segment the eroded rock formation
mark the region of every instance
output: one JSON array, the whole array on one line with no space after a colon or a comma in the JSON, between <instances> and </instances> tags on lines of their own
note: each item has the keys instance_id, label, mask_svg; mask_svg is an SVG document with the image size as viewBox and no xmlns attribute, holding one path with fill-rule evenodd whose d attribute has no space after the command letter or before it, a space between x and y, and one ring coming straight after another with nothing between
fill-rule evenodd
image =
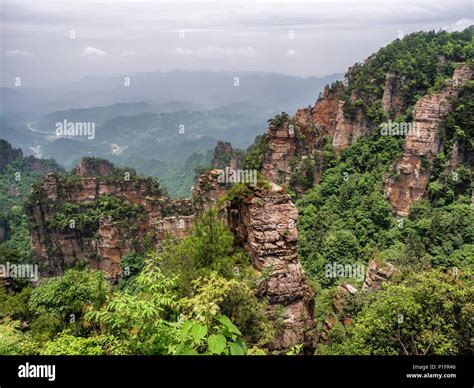
<instances>
[{"instance_id":1,"label":"eroded rock formation","mask_svg":"<svg viewBox=\"0 0 474 388\"><path fill-rule=\"evenodd\" d=\"M443 146L441 139L438 135L438 128L441 121L451 109L450 99L458 95L460 90L472 76L472 72L467 65L460 65L455 70L452 78L444 89L437 93L426 95L417 102L413 114L413 129L408 133L402 157L392 169L391 174L385 181L385 192L392 206L394 212L399 216L406 217L412 204L423 196L425 192L430 179L432 162Z\"/></svg>"},{"instance_id":2,"label":"eroded rock formation","mask_svg":"<svg viewBox=\"0 0 474 388\"><path fill-rule=\"evenodd\" d=\"M313 180L316 184L319 181L322 171L318 164L321 165L321 157L318 153L322 150L325 144L324 139L328 138L336 152L343 150L355 141L359 136L370 134L371 126L361 106L354 105L353 112L349 116L345 110L346 101L342 100L342 95L346 88L341 82L330 86L326 86L323 92L314 105L298 110L294 117L286 119L282 122L271 121L267 131L269 142L269 150L264 158L262 172L266 179L281 184L289 185L292 172L301 170L302 160L306 157L312 157L320 162L315 163ZM360 97L354 89L350 97L350 103L354 104ZM299 195L303 192L303 187L293 187Z\"/></svg>"},{"instance_id":3,"label":"eroded rock formation","mask_svg":"<svg viewBox=\"0 0 474 388\"><path fill-rule=\"evenodd\" d=\"M258 293L260 297L268 299L270 313L275 320L281 322L272 346L274 351L282 351L296 344L303 344L306 350L311 350L313 346L313 326L314 294L308 284L297 254L297 240L298 234L296 226L297 210L295 206L282 188L272 183L271 188L263 191L255 190L253 195L229 204L229 223L236 236L237 243L243 245L252 258L254 267L262 274Z\"/></svg>"},{"instance_id":4,"label":"eroded rock formation","mask_svg":"<svg viewBox=\"0 0 474 388\"><path fill-rule=\"evenodd\" d=\"M51 173L45 177L40 187L32 191L32 200L29 206L29 213L32 223L31 230L33 249L40 265L41 276L55 276L62 273L65 268L81 262L90 268L104 270L110 279L121 274L120 260L126 254L140 250L142 242L147 239L155 244L156 249L160 249L160 245L167 233L183 236L190 226L194 211L190 199L173 201L162 195L156 182L135 177L133 173L127 181L127 170L120 175L112 175L111 163L94 160L93 168L82 160L77 172L74 182ZM67 226L59 227L54 223L67 206L85 204L94 204L105 196L119 198L125 202L136 205L137 213L136 218L126 219L115 219L109 216L99 218L97 230L83 230L75 219L66 220ZM103 176L89 176L90 172L106 174Z\"/></svg>"},{"instance_id":5,"label":"eroded rock formation","mask_svg":"<svg viewBox=\"0 0 474 388\"><path fill-rule=\"evenodd\" d=\"M369 263L363 285L361 290L348 283L340 284L336 289L332 301L332 310L326 315L326 319L318 332L317 343L327 344L331 343L330 332L338 324L340 330L346 331L347 326L353 323L353 315L348 311L347 306L350 306L350 301L356 294L361 293L374 292L379 290L383 282L389 281L394 276L400 273L398 269L389 263L382 263L374 259Z\"/></svg>"}]
</instances>

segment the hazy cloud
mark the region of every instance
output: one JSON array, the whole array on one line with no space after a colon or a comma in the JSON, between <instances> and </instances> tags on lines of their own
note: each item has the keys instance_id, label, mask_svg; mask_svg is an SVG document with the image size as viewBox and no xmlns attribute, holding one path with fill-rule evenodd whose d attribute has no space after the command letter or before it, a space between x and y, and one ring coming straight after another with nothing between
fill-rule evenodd
<instances>
[{"instance_id":1,"label":"hazy cloud","mask_svg":"<svg viewBox=\"0 0 474 388\"><path fill-rule=\"evenodd\" d=\"M443 30L450 32L459 31L461 31L472 25L474 25L474 19L470 19L464 18L459 20L451 25L446 27L443 27Z\"/></svg>"},{"instance_id":2,"label":"hazy cloud","mask_svg":"<svg viewBox=\"0 0 474 388\"><path fill-rule=\"evenodd\" d=\"M83 51L82 56L87 57L102 57L106 55L107 54L106 51L97 48L91 47L86 47Z\"/></svg>"},{"instance_id":3,"label":"hazy cloud","mask_svg":"<svg viewBox=\"0 0 474 388\"><path fill-rule=\"evenodd\" d=\"M195 70L204 69L218 71L267 71L301 75L321 75L344 71L355 62L362 60L382 46L395 39L400 29L405 34L422 30L460 30L473 23L472 0L286 0L162 0L156 1L142 0L138 3L130 0L95 1L83 0L37 0L28 3L17 0L1 0L0 10L0 34L4 80L23 73L31 83L71 80L91 75L119 75L172 69ZM20 60L27 56L6 54L14 51L37 54L34 61ZM75 30L76 39L69 39L70 30ZM89 61L89 57L100 57L102 61ZM81 60L77 60L77 52L82 53ZM290 29L295 39L288 38ZM49 76L52 72L56 75L52 81Z\"/></svg>"}]
</instances>

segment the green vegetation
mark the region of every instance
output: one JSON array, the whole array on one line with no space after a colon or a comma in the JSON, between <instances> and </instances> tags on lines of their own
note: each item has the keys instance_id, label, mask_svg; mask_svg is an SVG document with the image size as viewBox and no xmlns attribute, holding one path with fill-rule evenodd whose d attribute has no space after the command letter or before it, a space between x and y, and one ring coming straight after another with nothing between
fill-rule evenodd
<instances>
[{"instance_id":1,"label":"green vegetation","mask_svg":"<svg viewBox=\"0 0 474 388\"><path fill-rule=\"evenodd\" d=\"M174 244L170 241L160 256L151 253L143 262L139 255L127 255L122 262L122 266L130 266L132 275L126 281L112 288L100 272L81 269L70 269L61 277L46 281L32 291L27 287L20 293L9 292L0 287L0 354L89 355L114 354L204 354L227 355L262 354L271 337L272 326L265 314L265 304L257 300L255 294L256 280L244 253L233 252L232 236L216 217L216 212L212 210L197 221L190 238ZM232 264L241 268L237 276L232 269ZM173 261L173 257L180 257L181 263ZM20 329L22 322L26 329Z\"/></svg>"},{"instance_id":2,"label":"green vegetation","mask_svg":"<svg viewBox=\"0 0 474 388\"><path fill-rule=\"evenodd\" d=\"M303 188L304 194L298 201L298 243L299 257L315 292L316 354L381 355L432 355L472 354L474 300L474 213L471 202L473 186L472 160L473 144L473 81L469 82L452 102L453 110L442 121L438 131L444 145L434 160L424 156L421 162L422 170L432 172L425 196L413 204L407 217L395 218L384 191L385 180L397 174L390 168L403 151L403 136L381 136L376 129L383 120L411 121L414 104L421 96L441 89L459 62L473 63L472 28L462 32L416 33L394 42L351 70L349 86L344 90L340 82L332 86L341 90L345 117L352 118L362 109L371 122L372 134L360 138L340 153L335 153L331 137L323 137L317 151L304 159L297 157L290 161L293 172L289 189ZM257 274L247 253L236 246L235 238L218 210L212 208L197 215L186 239L169 236L158 253L149 235L144 241L135 241L137 249L121 258L122 277L115 285L108 282L102 272L77 268L67 269L62 276L32 285L15 281L13 285L0 286L0 354L89 355L239 355L266 354L283 318L277 314L269 317L268 301L257 297L262 279L267 280L271 266ZM30 212L39 194L39 187L24 201L30 186L41 175L34 171L32 163L22 159L9 163L1 173L0 201L0 262L29 262L32 257L28 220L22 206ZM85 239L95 236L101 217L107 216L122 227L132 230L137 221L144 220L144 209L114 196L103 196L93 202L47 203L59 211L46 225L46 232L71 229L71 219L76 230ZM396 269L396 275L383 282L379 290L363 290L361 278L329 277L326 271L328 263L364 268L373 260L386 269L391 263ZM400 80L404 110L397 118L394 112L383 113L381 100L387 72L395 73ZM268 135L258 136L243 158L244 168L261 170L264 158L269 151ZM251 198L256 190L267 190L269 183L259 177L257 185L235 184L220 202L231 201L236 205ZM189 173L211 161L208 153L195 155L176 182L188 182ZM145 185L148 193L163 194L158 184L131 173L131 185ZM277 129L292 121L285 112L268 121ZM298 150L306 149L307 141L295 127ZM72 188L80 182L77 176L70 174L63 178ZM461 156L459 165L450 165L452 152L457 148ZM302 350L302 344L296 344L285 353L298 355ZM357 292L348 291L339 285L348 283L357 288ZM228 155L221 155L219 163L228 163ZM349 98L354 90L358 94L354 102ZM314 186L315 173L322 177ZM105 180L118 180L118 176L108 176ZM55 167L47 161L44 169ZM120 175L127 171L113 168Z\"/></svg>"},{"instance_id":3,"label":"green vegetation","mask_svg":"<svg viewBox=\"0 0 474 388\"><path fill-rule=\"evenodd\" d=\"M62 208L57 210L53 218L47 225L50 230L71 230L71 221L75 221L73 228L80 232L84 236L93 236L99 228L99 220L105 216L111 217L113 221L117 224L130 227L130 220L139 221L143 221L145 217L144 209L120 198L112 196L101 196L98 200L93 202L71 203L65 203Z\"/></svg>"},{"instance_id":4,"label":"green vegetation","mask_svg":"<svg viewBox=\"0 0 474 388\"><path fill-rule=\"evenodd\" d=\"M244 159L244 163L243 167L246 169L261 171L263 164L263 160L265 156L269 150L268 141L269 141L268 134L264 134L256 137L254 144L248 148Z\"/></svg>"},{"instance_id":5,"label":"green vegetation","mask_svg":"<svg viewBox=\"0 0 474 388\"><path fill-rule=\"evenodd\" d=\"M63 169L52 160L41 160L31 157L15 159L5 166L0 173L0 265L7 262L14 263L28 263L32 261L33 257L31 246L31 241L28 218L23 209L23 203L31 191L31 186L39 180L45 174L49 172L60 173L64 173ZM14 284L22 285L22 280L16 279Z\"/></svg>"},{"instance_id":6,"label":"green vegetation","mask_svg":"<svg viewBox=\"0 0 474 388\"><path fill-rule=\"evenodd\" d=\"M360 99L359 105L363 107L375 124L380 123L383 113L380 102L383 93L385 82L385 77L388 72L394 73L403 80L401 87L403 101L405 101L407 107L412 107L419 98L427 93L430 88L441 80L451 77L456 63L468 61L474 57L474 46L472 40L472 28L459 32L449 33L444 31L438 32L420 32L407 35L403 40L396 40L372 55L366 63L354 66L348 76L350 81L346 96L350 96L353 90L356 90ZM352 115L352 107L347 107L347 114Z\"/></svg>"},{"instance_id":7,"label":"green vegetation","mask_svg":"<svg viewBox=\"0 0 474 388\"><path fill-rule=\"evenodd\" d=\"M474 312L473 307L474 289L470 275L466 274L459 279L435 269L417 274L411 274L401 283L389 284L380 291L367 296L362 308L355 318L354 324L349 327L347 337L333 337L334 341L329 347L323 346L319 349L319 354L370 355L439 355L470 354L473 326L472 317Z\"/></svg>"}]
</instances>

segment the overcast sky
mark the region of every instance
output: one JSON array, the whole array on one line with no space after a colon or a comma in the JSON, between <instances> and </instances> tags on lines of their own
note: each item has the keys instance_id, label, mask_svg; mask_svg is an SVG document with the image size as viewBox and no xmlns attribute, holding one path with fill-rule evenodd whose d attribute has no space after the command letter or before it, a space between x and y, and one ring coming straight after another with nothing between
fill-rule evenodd
<instances>
[{"instance_id":1,"label":"overcast sky","mask_svg":"<svg viewBox=\"0 0 474 388\"><path fill-rule=\"evenodd\" d=\"M241 1L228 0L208 1L204 0L134 1L108 0L99 1L67 0L42 1L0 0L0 29L2 86L13 86L15 76L22 76L22 86L53 85L91 75L130 75L140 72L180 69L191 70L266 71L305 76L343 72L355 62L363 59L382 46L397 38L399 32L404 34L421 30L459 30L473 24L473 0L385 0Z\"/></svg>"}]
</instances>

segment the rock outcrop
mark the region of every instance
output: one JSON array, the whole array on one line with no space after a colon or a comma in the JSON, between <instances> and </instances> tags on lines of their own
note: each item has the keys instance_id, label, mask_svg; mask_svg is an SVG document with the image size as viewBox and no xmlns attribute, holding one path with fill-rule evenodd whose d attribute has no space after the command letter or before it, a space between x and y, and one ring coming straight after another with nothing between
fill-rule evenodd
<instances>
[{"instance_id":1,"label":"rock outcrop","mask_svg":"<svg viewBox=\"0 0 474 388\"><path fill-rule=\"evenodd\" d=\"M269 152L265 157L263 163L262 171L265 178L273 182L287 183L291 174L290 162L297 154L298 147L296 142L295 129L294 125L287 122L284 122L279 128L274 124L270 124L268 129L269 143L268 142ZM290 125L293 125L292 129L290 131Z\"/></svg>"},{"instance_id":2,"label":"rock outcrop","mask_svg":"<svg viewBox=\"0 0 474 388\"><path fill-rule=\"evenodd\" d=\"M277 185L271 183L271 188L266 190L255 190L253 195L246 197L241 201L236 201L229 204L229 223L236 237L237 243L242 245L252 257L254 267L261 273L258 295L269 300L269 312L275 321L280 323L272 345L272 350L282 351L296 344L303 344L306 351L311 351L314 345L313 328L314 293L309 286L297 254L297 239L298 235L296 226L297 210L287 194Z\"/></svg>"},{"instance_id":3,"label":"rock outcrop","mask_svg":"<svg viewBox=\"0 0 474 388\"><path fill-rule=\"evenodd\" d=\"M212 169L207 172L200 175L199 176L195 185L192 189L192 193L194 205L197 211L200 212L210 207L217 207L218 203L218 200L226 195L228 188L229 190L232 185L218 182L219 175L221 174L221 170L217 169Z\"/></svg>"},{"instance_id":4,"label":"rock outcrop","mask_svg":"<svg viewBox=\"0 0 474 388\"><path fill-rule=\"evenodd\" d=\"M345 109L346 102L341 98L347 87L340 82L330 86L326 86L323 92L314 105L298 110L293 118L285 117L281 119L271 121L267 131L269 142L269 152L264 156L262 172L266 179L279 184L289 185L292 173L301 171L303 157L312 157L315 161L313 172L313 182L318 183L322 172L321 153L325 145L324 138L328 138L336 152L342 151L361 136L369 134L371 129L370 123L361 107L354 105L353 111L349 117ZM350 97L350 103L353 104L360 97L354 89ZM304 188L295 186L296 194L301 194Z\"/></svg>"},{"instance_id":5,"label":"rock outcrop","mask_svg":"<svg viewBox=\"0 0 474 388\"><path fill-rule=\"evenodd\" d=\"M392 264L388 263L380 263L376 260L372 260L369 264L366 275L362 290L375 291L379 289L382 283L390 279L399 272Z\"/></svg>"},{"instance_id":6,"label":"rock outcrop","mask_svg":"<svg viewBox=\"0 0 474 388\"><path fill-rule=\"evenodd\" d=\"M227 167L232 169L236 169L241 167L241 161L242 151L238 149L234 149L231 144L232 143L227 142L219 141L217 145L214 150L213 161L212 159L211 166L214 169L223 169Z\"/></svg>"},{"instance_id":7,"label":"rock outcrop","mask_svg":"<svg viewBox=\"0 0 474 388\"><path fill-rule=\"evenodd\" d=\"M331 343L330 335L330 331L338 325L339 329L346 331L347 326L353 324L353 318L351 313L347 311L347 307L351 299L358 293L374 292L379 290L383 282L389 281L395 275L400 273L398 269L389 263L382 263L374 259L369 263L363 285L361 291L352 285L347 283L337 286L332 301L332 309L327 315L318 333L317 343L327 344Z\"/></svg>"},{"instance_id":8,"label":"rock outcrop","mask_svg":"<svg viewBox=\"0 0 474 388\"><path fill-rule=\"evenodd\" d=\"M56 276L62 273L65 268L81 262L90 268L104 270L109 278L115 278L121 274L120 260L125 254L140 251L142 242L149 239L159 251L163 239L169 234L184 236L190 226L194 211L191 200L181 200L173 201L162 195L157 182L132 176L127 180L127 174L111 176L110 163L94 160L94 172L101 172L107 176L89 176L91 169L87 162L82 162L76 172L80 174L67 178L63 178L51 173L44 178L41 186L32 192L32 200L28 207L28 211L32 226L31 230L33 250L40 265L40 275L45 276ZM78 224L79 220L66 220L67 226L57 227L57 219L66 208L76 205L85 205L92 209L103 197L110 198L118 198L124 202L135 206L136 211L131 219L118 219L105 215L99 218L97 227L91 226L85 228Z\"/></svg>"},{"instance_id":9,"label":"rock outcrop","mask_svg":"<svg viewBox=\"0 0 474 388\"><path fill-rule=\"evenodd\" d=\"M346 326L352 324L352 316L344 311L348 298L354 296L359 290L350 284L341 284L336 288L333 299L332 306L332 310L326 317L324 323L318 333L317 342L328 345L331 341L329 332L339 323L344 330Z\"/></svg>"},{"instance_id":10,"label":"rock outcrop","mask_svg":"<svg viewBox=\"0 0 474 388\"><path fill-rule=\"evenodd\" d=\"M438 127L445 115L451 111L450 99L458 95L460 90L472 76L472 72L467 65L461 65L455 69L452 79L442 91L422 97L416 104L413 114L413 129L408 133L402 157L392 169L385 183L385 193L391 204L394 213L399 216L406 217L412 204L423 196L425 192L430 179L432 162L443 146L442 141L438 134Z\"/></svg>"},{"instance_id":11,"label":"rock outcrop","mask_svg":"<svg viewBox=\"0 0 474 388\"><path fill-rule=\"evenodd\" d=\"M300 263L297 251L297 240L298 234L296 224L298 214L297 209L283 189L274 183L264 184L260 183L247 185L243 192L226 198L224 203L223 198L232 186L218 182L219 170L211 170L200 176L193 191L194 201L198 198L197 212L209 207L217 205L235 237L235 244L244 248L251 256L253 265L260 275L260 281L258 289L258 297L267 299L269 303L269 312L277 327L277 334L271 346L272 351L281 352L296 344L302 344L306 352L311 352L314 345L314 324L313 320L314 296Z\"/></svg>"},{"instance_id":12,"label":"rock outcrop","mask_svg":"<svg viewBox=\"0 0 474 388\"><path fill-rule=\"evenodd\" d=\"M107 160L92 158L82 158L76 170L76 174L81 177L90 176L110 176L114 175L115 168L113 164Z\"/></svg>"}]
</instances>

